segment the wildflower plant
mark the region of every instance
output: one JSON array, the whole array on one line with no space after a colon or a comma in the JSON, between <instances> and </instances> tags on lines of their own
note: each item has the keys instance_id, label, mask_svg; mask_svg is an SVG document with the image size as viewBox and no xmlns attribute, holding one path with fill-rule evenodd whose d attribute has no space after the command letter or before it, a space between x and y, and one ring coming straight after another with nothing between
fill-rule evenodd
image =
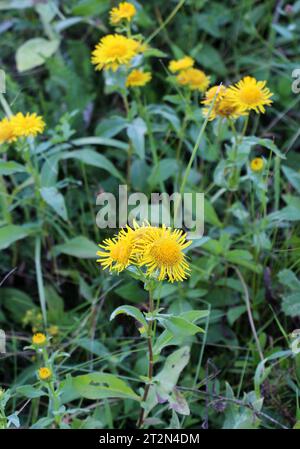
<instances>
[{"instance_id":1,"label":"wildflower plant","mask_svg":"<svg viewBox=\"0 0 300 449\"><path fill-rule=\"evenodd\" d=\"M3 361L0 395L0 427L68 428L183 428L204 427L244 428L300 426L299 388L300 380L298 320L300 283L298 274L300 240L298 236L300 178L294 146L298 138L297 111L291 109L289 78L283 66L295 67L284 54L295 56L295 28L275 21L292 20L287 9L279 8L270 34L266 5L257 5L240 19L238 28L232 11L222 2L186 2L182 0L154 6L149 2L70 2L56 2L53 8L43 2L29 2L36 13L17 18L22 5L8 15L3 2L9 45L3 46L3 63L11 62L11 36L17 35L16 67L22 76L15 77L15 64L6 77L7 93L0 93L0 228L1 268L6 274L0 278L0 319L8 349ZM170 221L153 219L148 200L156 191L163 195L191 195L192 202L182 211L193 222L196 196L204 193L205 235L189 241L188 223L176 224L181 205L174 199ZM99 195L108 194L115 200L121 184L131 194L142 193L147 203L137 222L132 217L136 209L129 203L125 222L100 227L96 219ZM37 20L36 32L45 34L21 43L20 30L31 32ZM19 364L23 341L30 341ZM224 43L231 32L234 50ZM124 204L120 200L113 219ZM261 35L269 37L262 46ZM287 142L281 142L283 129Z\"/></svg>"},{"instance_id":2,"label":"wildflower plant","mask_svg":"<svg viewBox=\"0 0 300 449\"><path fill-rule=\"evenodd\" d=\"M158 394L158 390L163 387L158 381L157 386L154 379L154 370L155 360L159 355L161 349L158 345L154 353L154 348L160 340L156 336L156 327L157 323L162 326L170 339L175 338L179 332L182 338L204 331L196 323L199 311L192 311L189 318L177 317L171 314L163 313L164 309L160 304L159 297L162 281L175 282L183 282L190 274L190 267L184 251L192 242L186 240L186 235L180 230L172 230L164 226L160 227L152 226L148 223L144 223L140 226L135 222L132 228L128 226L120 231L113 239L108 239L99 245L101 249L97 254L102 268L118 274L126 269L136 280L143 282L145 290L149 291L149 301L147 313L143 313L137 308L130 305L124 305L117 308L111 315L111 320L121 314L129 315L138 322L141 338L147 338L148 356L148 371L143 394L141 400L141 411L137 423L138 427L142 427L150 410L149 405L153 400L153 396ZM163 402L171 401L170 391ZM206 312L201 310L200 315L204 316ZM155 301L155 292L159 293ZM184 400L180 395L177 400Z\"/></svg>"}]
</instances>

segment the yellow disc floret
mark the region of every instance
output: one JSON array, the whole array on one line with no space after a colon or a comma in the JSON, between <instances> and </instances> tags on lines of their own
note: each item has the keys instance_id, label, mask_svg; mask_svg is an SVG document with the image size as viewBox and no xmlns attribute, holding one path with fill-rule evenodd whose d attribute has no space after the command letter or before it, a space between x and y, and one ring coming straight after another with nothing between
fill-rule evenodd
<instances>
[{"instance_id":1,"label":"yellow disc floret","mask_svg":"<svg viewBox=\"0 0 300 449\"><path fill-rule=\"evenodd\" d=\"M50 368L46 367L41 367L40 369L39 367L38 374L39 378L44 381L50 380L52 376L52 372Z\"/></svg>"},{"instance_id":2,"label":"yellow disc floret","mask_svg":"<svg viewBox=\"0 0 300 449\"><path fill-rule=\"evenodd\" d=\"M261 171L264 167L264 162L263 158L258 157L256 158L255 158L251 161L250 166L252 171L257 172Z\"/></svg>"},{"instance_id":3,"label":"yellow disc floret","mask_svg":"<svg viewBox=\"0 0 300 449\"><path fill-rule=\"evenodd\" d=\"M45 334L41 333L35 333L32 338L32 342L34 345L41 346L43 345L47 342L47 338Z\"/></svg>"},{"instance_id":4,"label":"yellow disc floret","mask_svg":"<svg viewBox=\"0 0 300 449\"><path fill-rule=\"evenodd\" d=\"M183 281L189 274L190 269L183 250L189 246L192 242L186 242L186 235L180 230L172 231L165 227L162 228L153 228L143 239L144 251L139 266L146 266L146 275L151 276L157 272L157 279L162 280L166 279L171 282L178 281Z\"/></svg>"}]
</instances>

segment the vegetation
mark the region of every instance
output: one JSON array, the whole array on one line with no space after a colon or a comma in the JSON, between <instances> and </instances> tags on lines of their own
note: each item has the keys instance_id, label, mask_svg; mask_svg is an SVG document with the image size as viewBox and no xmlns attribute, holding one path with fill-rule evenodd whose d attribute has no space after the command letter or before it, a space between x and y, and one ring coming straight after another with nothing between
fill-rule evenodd
<instances>
[{"instance_id":1,"label":"vegetation","mask_svg":"<svg viewBox=\"0 0 300 449\"><path fill-rule=\"evenodd\" d=\"M299 104L297 65L300 40L300 2L244 0L223 2L202 0L140 1L121 2L106 0L0 0L1 71L0 118L0 361L0 428L124 429L129 428L187 429L204 428L300 428L300 317L299 238L300 201ZM104 230L99 225L99 193L110 192L118 199L119 185L127 185L128 193L144 193L150 200L152 192L204 194L204 235L191 240L187 228L176 229L176 222L153 224L150 219ZM175 200L174 211L175 219L179 208Z\"/></svg>"}]
</instances>

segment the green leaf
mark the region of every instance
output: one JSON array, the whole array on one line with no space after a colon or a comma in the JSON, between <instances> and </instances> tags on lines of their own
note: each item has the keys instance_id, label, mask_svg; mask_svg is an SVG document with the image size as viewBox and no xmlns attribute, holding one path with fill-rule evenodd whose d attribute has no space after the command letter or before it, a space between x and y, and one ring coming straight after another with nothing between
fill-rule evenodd
<instances>
[{"instance_id":1,"label":"green leaf","mask_svg":"<svg viewBox=\"0 0 300 449\"><path fill-rule=\"evenodd\" d=\"M74 238L67 241L66 243L54 246L52 251L55 255L62 254L60 253L80 258L89 258L93 259L97 257L96 253L99 249L97 245L84 236L78 236Z\"/></svg>"},{"instance_id":2,"label":"green leaf","mask_svg":"<svg viewBox=\"0 0 300 449\"><path fill-rule=\"evenodd\" d=\"M17 392L29 399L37 398L46 395L46 393L42 390L35 388L31 385L25 385L17 387Z\"/></svg>"},{"instance_id":3,"label":"green leaf","mask_svg":"<svg viewBox=\"0 0 300 449\"><path fill-rule=\"evenodd\" d=\"M119 116L115 116L110 118L104 119L100 122L96 128L96 135L102 137L109 138L113 137L118 134L127 127L128 123L128 121L124 118Z\"/></svg>"},{"instance_id":4,"label":"green leaf","mask_svg":"<svg viewBox=\"0 0 300 449\"><path fill-rule=\"evenodd\" d=\"M110 317L110 321L112 321L116 316L120 314L124 314L132 317L142 324L142 325L145 329L149 328L146 320L143 314L140 310L135 307L129 305L125 305L119 307L114 310Z\"/></svg>"},{"instance_id":5,"label":"green leaf","mask_svg":"<svg viewBox=\"0 0 300 449\"><path fill-rule=\"evenodd\" d=\"M104 155L100 154L93 150L87 149L77 150L68 152L63 154L60 159L66 160L67 159L76 159L88 165L94 166L105 170L118 179L123 180L123 176L120 173L115 167Z\"/></svg>"},{"instance_id":6,"label":"green leaf","mask_svg":"<svg viewBox=\"0 0 300 449\"><path fill-rule=\"evenodd\" d=\"M100 357L108 355L109 353L108 349L100 342L96 340L94 340L87 338L82 338L76 341L78 346Z\"/></svg>"},{"instance_id":7,"label":"green leaf","mask_svg":"<svg viewBox=\"0 0 300 449\"><path fill-rule=\"evenodd\" d=\"M83 397L89 399L119 398L130 399L140 401L139 396L122 380L115 376L111 374L101 373L93 373L75 377L72 378L72 385L75 390Z\"/></svg>"},{"instance_id":8,"label":"green leaf","mask_svg":"<svg viewBox=\"0 0 300 449\"><path fill-rule=\"evenodd\" d=\"M0 228L0 250L5 249L15 242L22 239L26 237L31 233L30 229L22 226L16 225L8 225Z\"/></svg>"},{"instance_id":9,"label":"green leaf","mask_svg":"<svg viewBox=\"0 0 300 449\"><path fill-rule=\"evenodd\" d=\"M0 160L0 175L10 175L16 173L26 172L26 168L22 165L14 161L8 161Z\"/></svg>"},{"instance_id":10,"label":"green leaf","mask_svg":"<svg viewBox=\"0 0 300 449\"><path fill-rule=\"evenodd\" d=\"M44 64L46 59L53 55L59 47L60 40L49 40L42 38L34 38L27 41L19 47L16 53L16 60L17 68L19 72L23 72L34 68Z\"/></svg>"},{"instance_id":11,"label":"green leaf","mask_svg":"<svg viewBox=\"0 0 300 449\"><path fill-rule=\"evenodd\" d=\"M135 152L140 158L141 159L145 159L145 135L147 131L147 127L144 121L144 120L139 117L135 119L127 126L127 134L129 139L130 139L133 146Z\"/></svg>"},{"instance_id":12,"label":"green leaf","mask_svg":"<svg viewBox=\"0 0 300 449\"><path fill-rule=\"evenodd\" d=\"M25 315L28 310L37 309L29 295L20 290L13 288L1 288L1 302L10 313L16 322L22 322Z\"/></svg>"},{"instance_id":13,"label":"green leaf","mask_svg":"<svg viewBox=\"0 0 300 449\"><path fill-rule=\"evenodd\" d=\"M227 313L228 323L229 321L230 326L232 326L237 319L244 313L245 313L247 309L245 305L239 305L241 306L231 307Z\"/></svg>"},{"instance_id":14,"label":"green leaf","mask_svg":"<svg viewBox=\"0 0 300 449\"><path fill-rule=\"evenodd\" d=\"M128 149L128 144L115 139L112 139L104 137L84 137L86 138L81 138L75 139L71 141L72 145L79 146L79 147L87 145L90 145L103 146L121 149L125 151L129 150Z\"/></svg>"},{"instance_id":15,"label":"green leaf","mask_svg":"<svg viewBox=\"0 0 300 449\"><path fill-rule=\"evenodd\" d=\"M160 402L168 402L170 406L179 413L183 413L188 414L189 412L187 403L182 396L178 396L175 389L180 375L183 370L188 363L190 358L190 349L187 345L177 350L167 357L163 369L154 377L154 381L150 388L147 403L145 404L146 412L147 414L158 402L158 397ZM170 405L174 403L174 408Z\"/></svg>"},{"instance_id":16,"label":"green leaf","mask_svg":"<svg viewBox=\"0 0 300 449\"><path fill-rule=\"evenodd\" d=\"M222 227L223 226L213 206L209 200L205 198L204 199L204 221L208 223L218 227Z\"/></svg>"},{"instance_id":17,"label":"green leaf","mask_svg":"<svg viewBox=\"0 0 300 449\"><path fill-rule=\"evenodd\" d=\"M253 256L248 252L249 251L236 249L237 250L232 250L225 253L225 256L227 260L231 263L238 265L240 265L253 271L257 273L261 273L262 271L262 267L258 264L253 261Z\"/></svg>"},{"instance_id":18,"label":"green leaf","mask_svg":"<svg viewBox=\"0 0 300 449\"><path fill-rule=\"evenodd\" d=\"M0 1L0 10L18 9L25 9L33 6L34 4L34 0L4 0Z\"/></svg>"},{"instance_id":19,"label":"green leaf","mask_svg":"<svg viewBox=\"0 0 300 449\"><path fill-rule=\"evenodd\" d=\"M265 147L282 159L286 159L286 157L278 148L274 143L272 140L268 139L259 138L254 136L250 136L248 137L244 137L242 142L251 146L256 146L256 145Z\"/></svg>"},{"instance_id":20,"label":"green leaf","mask_svg":"<svg viewBox=\"0 0 300 449\"><path fill-rule=\"evenodd\" d=\"M44 187L40 189L41 195L45 202L62 218L66 221L68 220L67 212L63 195L59 192L57 188L53 187Z\"/></svg>"},{"instance_id":21,"label":"green leaf","mask_svg":"<svg viewBox=\"0 0 300 449\"><path fill-rule=\"evenodd\" d=\"M97 16L104 13L105 11L109 9L110 4L109 0L80 0L82 1L77 1L72 9L72 13L76 15L90 16L94 15Z\"/></svg>"},{"instance_id":22,"label":"green leaf","mask_svg":"<svg viewBox=\"0 0 300 449\"><path fill-rule=\"evenodd\" d=\"M282 302L281 307L282 305L282 311L288 316L295 317L299 317L300 315L300 289L298 292L289 294L289 295L284 296Z\"/></svg>"},{"instance_id":23,"label":"green leaf","mask_svg":"<svg viewBox=\"0 0 300 449\"><path fill-rule=\"evenodd\" d=\"M198 326L181 317L177 317L173 316L174 317L163 318L159 317L158 319L160 323L174 335L174 336L179 337L194 335L199 332L204 332L204 330Z\"/></svg>"},{"instance_id":24,"label":"green leaf","mask_svg":"<svg viewBox=\"0 0 300 449\"><path fill-rule=\"evenodd\" d=\"M167 158L159 161L158 165L154 165L149 176L148 181L149 185L154 186L158 185L160 182L164 182L165 181L172 176L176 176L176 174L178 171L178 164L176 160L171 158Z\"/></svg>"},{"instance_id":25,"label":"green leaf","mask_svg":"<svg viewBox=\"0 0 300 449\"><path fill-rule=\"evenodd\" d=\"M294 170L287 166L282 166L282 170L289 183L300 193L300 173Z\"/></svg>"},{"instance_id":26,"label":"green leaf","mask_svg":"<svg viewBox=\"0 0 300 449\"><path fill-rule=\"evenodd\" d=\"M281 284L285 285L287 287L292 290L300 290L300 281L292 270L288 269L283 269L285 270L281 270L278 274L278 278Z\"/></svg>"}]
</instances>

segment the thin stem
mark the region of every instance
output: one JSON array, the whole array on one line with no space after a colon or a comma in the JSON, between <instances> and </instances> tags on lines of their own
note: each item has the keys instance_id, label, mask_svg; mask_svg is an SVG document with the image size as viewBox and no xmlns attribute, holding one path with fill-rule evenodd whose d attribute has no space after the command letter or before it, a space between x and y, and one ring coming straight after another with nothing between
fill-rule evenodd
<instances>
[{"instance_id":1,"label":"thin stem","mask_svg":"<svg viewBox=\"0 0 300 449\"><path fill-rule=\"evenodd\" d=\"M248 288L242 275L240 271L236 266L232 266L232 267L235 271L237 275L238 276L244 291L244 297L246 305L249 322L252 332L254 338L256 343L257 349L258 352L261 360L263 361L264 357L260 343L255 326L252 313L250 300Z\"/></svg>"},{"instance_id":2,"label":"thin stem","mask_svg":"<svg viewBox=\"0 0 300 449\"><path fill-rule=\"evenodd\" d=\"M35 245L35 259L36 277L38 288L38 289L40 304L42 312L44 324L46 327L47 323L46 301L43 279L41 264L41 239L38 235L36 238Z\"/></svg>"},{"instance_id":3,"label":"thin stem","mask_svg":"<svg viewBox=\"0 0 300 449\"><path fill-rule=\"evenodd\" d=\"M138 428L141 428L143 426L145 418L145 404L147 400L152 380L153 374L154 357L153 356L152 334L153 324L153 319L149 322L147 339L148 347L149 362L148 369L148 383L146 384L142 400L142 405L137 425ZM151 289L149 292L149 312L152 313L154 309L153 292Z\"/></svg>"},{"instance_id":4,"label":"thin stem","mask_svg":"<svg viewBox=\"0 0 300 449\"><path fill-rule=\"evenodd\" d=\"M9 117L12 115L12 111L5 97L1 92L0 95L0 102L2 107L4 111L8 118Z\"/></svg>"},{"instance_id":5,"label":"thin stem","mask_svg":"<svg viewBox=\"0 0 300 449\"><path fill-rule=\"evenodd\" d=\"M148 44L149 44L152 39L158 34L159 34L161 30L165 28L169 22L173 19L181 7L184 5L185 1L186 0L181 0L178 4L166 19L151 35L147 38L145 43Z\"/></svg>"}]
</instances>

